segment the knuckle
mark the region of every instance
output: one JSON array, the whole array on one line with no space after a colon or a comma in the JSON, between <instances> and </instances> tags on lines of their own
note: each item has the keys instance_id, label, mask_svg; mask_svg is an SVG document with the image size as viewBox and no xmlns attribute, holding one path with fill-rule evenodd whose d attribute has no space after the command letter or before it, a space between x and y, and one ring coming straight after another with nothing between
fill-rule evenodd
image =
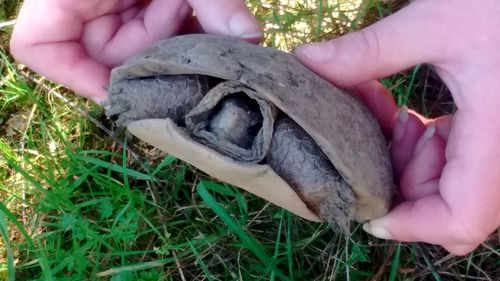
<instances>
[{"instance_id":1,"label":"knuckle","mask_svg":"<svg viewBox=\"0 0 500 281\"><path fill-rule=\"evenodd\" d=\"M335 81L343 86L352 86L360 82L357 74L360 70L360 67L364 67L363 72L365 76L374 76L380 63L380 55L381 47L378 32L376 29L368 27L359 31L347 34L337 39L332 40L333 47L329 49L334 50L335 56L335 64L343 67L336 67L342 73L337 76L344 78L339 81ZM352 75L343 75L347 73Z\"/></svg>"}]
</instances>

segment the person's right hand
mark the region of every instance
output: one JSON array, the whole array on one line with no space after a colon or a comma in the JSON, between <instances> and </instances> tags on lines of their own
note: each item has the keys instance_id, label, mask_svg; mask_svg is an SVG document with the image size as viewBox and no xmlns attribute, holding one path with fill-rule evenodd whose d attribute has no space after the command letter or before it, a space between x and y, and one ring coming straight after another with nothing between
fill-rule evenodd
<instances>
[{"instance_id":1,"label":"person's right hand","mask_svg":"<svg viewBox=\"0 0 500 281\"><path fill-rule=\"evenodd\" d=\"M122 63L133 55L157 41L173 36L187 29L185 25L192 24L192 8L196 13L196 19L206 33L227 35L258 42L262 36L259 24L246 7L244 0L54 0L48 1L26 0L22 7L12 35L10 51L15 58L40 74L57 83L67 86L78 94L99 101L105 99L106 95L105 87L109 82L110 69Z\"/></svg>"},{"instance_id":2,"label":"person's right hand","mask_svg":"<svg viewBox=\"0 0 500 281\"><path fill-rule=\"evenodd\" d=\"M497 0L472 1L466 0L448 0L444 1L418 0L396 13L359 32L352 33L328 42L303 46L296 51L295 55L314 71L338 85L353 89L373 111L386 134L392 141L391 148L392 158L401 192L402 200L390 213L365 225L365 230L381 238L403 241L421 241L441 245L451 252L457 254L465 254L473 250L500 226L500 93L500 6ZM433 120L427 120L403 109L399 113L389 93L376 80L421 63L431 63L451 91L458 110L453 116L446 116Z\"/></svg>"}]
</instances>

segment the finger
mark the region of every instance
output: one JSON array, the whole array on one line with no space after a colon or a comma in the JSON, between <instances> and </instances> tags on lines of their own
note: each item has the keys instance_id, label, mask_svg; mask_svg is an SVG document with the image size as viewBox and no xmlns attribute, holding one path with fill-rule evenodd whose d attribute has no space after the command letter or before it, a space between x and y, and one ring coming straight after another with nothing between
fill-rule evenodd
<instances>
[{"instance_id":1,"label":"finger","mask_svg":"<svg viewBox=\"0 0 500 281\"><path fill-rule=\"evenodd\" d=\"M393 129L395 122L395 117L398 111L397 106L390 92L378 81L371 81L356 86L351 89L352 93L361 99L361 100L371 111L377 120L383 133L387 139L392 139Z\"/></svg>"},{"instance_id":2,"label":"finger","mask_svg":"<svg viewBox=\"0 0 500 281\"><path fill-rule=\"evenodd\" d=\"M478 244L447 244L442 246L449 252L455 255L462 256L463 256L468 254L477 248L480 244L481 243L476 243Z\"/></svg>"},{"instance_id":3,"label":"finger","mask_svg":"<svg viewBox=\"0 0 500 281\"><path fill-rule=\"evenodd\" d=\"M82 27L81 23L75 20L75 14L43 1L28 1L22 6L12 37L10 44L11 53L16 59L24 63L33 70L43 75L54 82L67 86L81 95L96 100L104 99L106 95L104 88L109 78L109 69L96 61L87 57L86 53L76 41L79 37ZM50 19L45 18L47 14L51 15Z\"/></svg>"},{"instance_id":4,"label":"finger","mask_svg":"<svg viewBox=\"0 0 500 281\"><path fill-rule=\"evenodd\" d=\"M405 168L400 181L400 189L402 197L406 200L415 201L424 197L439 193L439 179L443 168L445 164L445 143L436 132L435 124L432 124L424 133L417 143L412 157Z\"/></svg>"},{"instance_id":5,"label":"finger","mask_svg":"<svg viewBox=\"0 0 500 281\"><path fill-rule=\"evenodd\" d=\"M452 254L461 256L469 253L475 249L480 245L480 242L459 244L444 244L440 241L458 240L449 238L457 235L452 231L458 231L462 233L459 235L466 236L467 230L459 226L460 230L452 230L450 233L450 224L455 224L451 221L445 221L448 219L446 207L442 208L441 201L438 194L428 197L418 202L422 205L417 209L421 210L427 207L437 206L434 208L427 208L429 210L427 219L417 225L414 226L415 233L410 233L403 238L393 231L389 231L381 222L373 221L363 225L363 229L376 237L383 239L392 239L407 242L424 242L443 246L446 250ZM407 203L400 205L397 210L413 210L410 206L414 202L407 202ZM425 239L421 239L421 237L429 237ZM421 227L425 225L425 229ZM439 212L435 213L437 209ZM463 240L465 238L459 238ZM477 241L482 239L476 239Z\"/></svg>"},{"instance_id":6,"label":"finger","mask_svg":"<svg viewBox=\"0 0 500 281\"><path fill-rule=\"evenodd\" d=\"M129 8L132 6L137 5L137 2L145 2L140 0L122 0L118 1L114 0L88 0L84 1L64 0L53 0L51 4L55 5L62 8L66 10L75 12L82 16L86 20L91 19L105 14L109 12L116 12L124 10Z\"/></svg>"},{"instance_id":7,"label":"finger","mask_svg":"<svg viewBox=\"0 0 500 281\"><path fill-rule=\"evenodd\" d=\"M15 56L22 61L30 61L27 64L32 70L38 73L42 73L48 79L71 89L77 94L81 96L90 98L97 102L104 100L107 95L105 88L109 82L110 70L106 67L94 60L86 56L85 52L79 44L71 42L62 43L42 44L30 48L27 52ZM51 59L57 58L58 63L57 67L53 67L52 63Z\"/></svg>"},{"instance_id":8,"label":"finger","mask_svg":"<svg viewBox=\"0 0 500 281\"><path fill-rule=\"evenodd\" d=\"M258 22L245 5L245 1L241 0L187 0L194 10L201 25L206 33L224 35L236 37L253 41L261 41L263 34Z\"/></svg>"},{"instance_id":9,"label":"finger","mask_svg":"<svg viewBox=\"0 0 500 281\"><path fill-rule=\"evenodd\" d=\"M315 72L338 85L346 87L381 78L424 62L433 63L443 57L443 53L449 55L447 49L453 46L452 36L443 25L442 18L434 14L429 14L429 11L438 12L446 9L436 9L436 5L442 5L433 1L414 1L409 6L386 18L360 31L348 34L325 43L317 43L301 46L295 52L296 57Z\"/></svg>"},{"instance_id":10,"label":"finger","mask_svg":"<svg viewBox=\"0 0 500 281\"><path fill-rule=\"evenodd\" d=\"M423 242L441 245L443 244L456 245L462 244L471 238L476 241L476 236L467 237L471 231L462 225L460 221L456 219L449 209L448 205L439 194L434 194L420 199L416 201L407 201L402 203L385 216L371 221L364 226L365 231L379 238L396 240L404 242Z\"/></svg>"},{"instance_id":11,"label":"finger","mask_svg":"<svg viewBox=\"0 0 500 281\"><path fill-rule=\"evenodd\" d=\"M441 193L424 197L416 201L408 201L401 204L384 217L371 221L365 228L372 232L385 238L403 241L419 241L443 245L477 245L483 241L498 227L500 212L498 204L500 200L500 168L497 163L500 156L500 148L497 143L500 136L500 129L497 124L487 123L488 119L479 115L462 112L457 112L448 140L446 153L447 161L439 183Z\"/></svg>"},{"instance_id":12,"label":"finger","mask_svg":"<svg viewBox=\"0 0 500 281\"><path fill-rule=\"evenodd\" d=\"M391 159L393 164L396 182L398 182L402 174L413 155L419 139L421 138L425 131L425 126L417 116L413 112L409 112L406 106L400 108L397 120L395 121L393 137L390 149Z\"/></svg>"},{"instance_id":13,"label":"finger","mask_svg":"<svg viewBox=\"0 0 500 281\"><path fill-rule=\"evenodd\" d=\"M178 32L185 20L191 12L191 9L184 0L153 0L145 8L137 7L133 7L118 14L109 14L99 17L88 22L86 24L81 37L81 41L90 56L111 67L121 64L126 60L145 48L158 41L172 36Z\"/></svg>"},{"instance_id":14,"label":"finger","mask_svg":"<svg viewBox=\"0 0 500 281\"><path fill-rule=\"evenodd\" d=\"M451 129L452 125L452 116L448 115L445 115L438 118L437 118L433 121L435 125L436 129L436 132L441 138L444 142L447 142Z\"/></svg>"},{"instance_id":15,"label":"finger","mask_svg":"<svg viewBox=\"0 0 500 281\"><path fill-rule=\"evenodd\" d=\"M197 18L193 16L188 16L186 19L179 32L180 35L185 34L199 34L204 33L203 29Z\"/></svg>"}]
</instances>

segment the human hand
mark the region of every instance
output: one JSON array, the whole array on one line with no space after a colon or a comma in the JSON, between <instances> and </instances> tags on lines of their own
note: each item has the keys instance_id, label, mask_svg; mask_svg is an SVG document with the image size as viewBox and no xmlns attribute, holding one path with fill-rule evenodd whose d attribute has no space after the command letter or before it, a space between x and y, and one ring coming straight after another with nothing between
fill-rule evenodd
<instances>
[{"instance_id":1,"label":"human hand","mask_svg":"<svg viewBox=\"0 0 500 281\"><path fill-rule=\"evenodd\" d=\"M110 69L122 63L137 52L155 42L175 35L186 30L186 25L200 24L205 32L239 37L251 41L259 41L262 35L258 22L250 13L242 0L89 0L82 1L70 0L58 0L48 1L26 0L20 12L11 38L11 52L15 58L40 74L57 83L65 85L80 95L100 101L106 98L105 86L109 83ZM192 8L197 13L196 21L192 20Z\"/></svg>"},{"instance_id":2,"label":"human hand","mask_svg":"<svg viewBox=\"0 0 500 281\"><path fill-rule=\"evenodd\" d=\"M319 74L338 85L352 90L368 105L378 120L384 133L391 139L391 155L401 195L401 202L385 216L371 221L365 225L364 229L377 237L402 241L418 241L441 245L451 253L463 255L473 250L500 226L500 121L498 115L500 104L500 53L497 48L500 44L500 7L495 0L474 1L460 0L437 1L419 0L391 16L359 32L349 34L328 42L305 45L296 50L295 55L303 63ZM444 116L431 121L403 108L399 112L390 94L375 80L422 63L429 63L434 65L438 74L450 89L458 110L453 116Z\"/></svg>"}]
</instances>

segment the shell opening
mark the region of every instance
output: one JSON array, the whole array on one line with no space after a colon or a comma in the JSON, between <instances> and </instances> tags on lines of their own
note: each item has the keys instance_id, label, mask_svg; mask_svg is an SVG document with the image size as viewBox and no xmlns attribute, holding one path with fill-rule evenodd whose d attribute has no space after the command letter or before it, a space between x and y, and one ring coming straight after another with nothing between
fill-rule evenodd
<instances>
[{"instance_id":1,"label":"shell opening","mask_svg":"<svg viewBox=\"0 0 500 281\"><path fill-rule=\"evenodd\" d=\"M219 104L212 111L208 118L208 131L213 133L217 139L224 139L232 143L245 149L250 149L254 143L259 132L262 127L263 119L258 103L241 92L223 98Z\"/></svg>"},{"instance_id":2,"label":"shell opening","mask_svg":"<svg viewBox=\"0 0 500 281\"><path fill-rule=\"evenodd\" d=\"M268 152L271 140L275 115L275 110L273 105L259 97L255 91L237 82L225 81L210 89L201 100L185 117L186 128L193 138L224 155L244 163L261 163L265 158Z\"/></svg>"}]
</instances>

